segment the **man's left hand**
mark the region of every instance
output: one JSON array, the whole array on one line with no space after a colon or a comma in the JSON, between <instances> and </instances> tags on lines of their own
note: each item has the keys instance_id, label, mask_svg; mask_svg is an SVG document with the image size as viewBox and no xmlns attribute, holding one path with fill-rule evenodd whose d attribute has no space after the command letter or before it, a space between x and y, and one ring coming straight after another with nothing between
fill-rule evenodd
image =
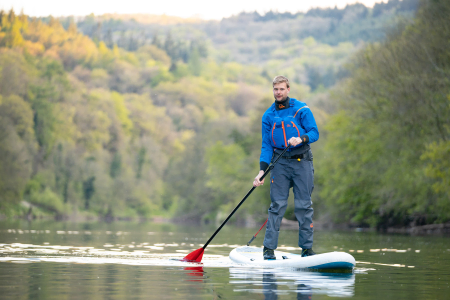
<instances>
[{"instance_id":1,"label":"man's left hand","mask_svg":"<svg viewBox=\"0 0 450 300\"><path fill-rule=\"evenodd\" d=\"M292 146L294 146L294 147L302 143L302 141L300 137L291 137L293 138L289 139L288 143Z\"/></svg>"}]
</instances>

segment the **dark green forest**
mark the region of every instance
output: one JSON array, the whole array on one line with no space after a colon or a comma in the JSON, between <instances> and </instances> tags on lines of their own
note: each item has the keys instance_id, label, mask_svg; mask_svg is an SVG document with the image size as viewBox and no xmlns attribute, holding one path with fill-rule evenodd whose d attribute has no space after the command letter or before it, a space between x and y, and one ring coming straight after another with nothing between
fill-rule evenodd
<instances>
[{"instance_id":1,"label":"dark green forest","mask_svg":"<svg viewBox=\"0 0 450 300\"><path fill-rule=\"evenodd\" d=\"M0 11L0 214L5 217L76 219L113 219L159 218L206 223L223 220L251 186L259 164L261 115L272 102L270 79L279 74L287 75L293 82L291 94L309 104L318 122L321 138L312 148L315 153L316 187L313 196L317 219L325 222L382 228L447 222L449 218L450 174L450 97L449 78L450 4L443 0L393 0L368 8L361 4L349 5L343 9L313 9L305 13L244 13L218 21L208 21L138 15L115 15L57 18L34 18L11 11ZM265 219L269 201L266 185L257 189L233 219L242 222Z\"/></svg>"}]
</instances>

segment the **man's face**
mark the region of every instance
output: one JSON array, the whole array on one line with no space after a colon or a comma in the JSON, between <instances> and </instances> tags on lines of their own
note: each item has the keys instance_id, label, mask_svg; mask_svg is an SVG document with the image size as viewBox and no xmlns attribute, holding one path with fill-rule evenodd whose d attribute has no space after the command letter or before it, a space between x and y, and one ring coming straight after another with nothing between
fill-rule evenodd
<instances>
[{"instance_id":1,"label":"man's face","mask_svg":"<svg viewBox=\"0 0 450 300\"><path fill-rule=\"evenodd\" d=\"M290 88L287 88L287 84L284 82L280 83L278 83L274 85L273 86L273 93L276 100L277 101L281 102L285 100L287 97L290 90Z\"/></svg>"}]
</instances>

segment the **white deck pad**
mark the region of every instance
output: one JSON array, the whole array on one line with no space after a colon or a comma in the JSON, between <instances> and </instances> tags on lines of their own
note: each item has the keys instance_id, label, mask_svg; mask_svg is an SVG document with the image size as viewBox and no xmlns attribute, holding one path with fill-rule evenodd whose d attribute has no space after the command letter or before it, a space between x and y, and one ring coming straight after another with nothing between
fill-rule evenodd
<instances>
[{"instance_id":1,"label":"white deck pad","mask_svg":"<svg viewBox=\"0 0 450 300\"><path fill-rule=\"evenodd\" d=\"M263 255L263 248L259 248L250 246L242 246L244 247L239 247L232 250L229 256L232 261L242 264L266 267L272 267L276 268L281 267L306 268L315 269L353 269L355 266L355 260L353 256L344 252L332 252L314 255L307 257L303 257L299 254L294 254L275 250L276 260L264 260Z\"/></svg>"}]
</instances>

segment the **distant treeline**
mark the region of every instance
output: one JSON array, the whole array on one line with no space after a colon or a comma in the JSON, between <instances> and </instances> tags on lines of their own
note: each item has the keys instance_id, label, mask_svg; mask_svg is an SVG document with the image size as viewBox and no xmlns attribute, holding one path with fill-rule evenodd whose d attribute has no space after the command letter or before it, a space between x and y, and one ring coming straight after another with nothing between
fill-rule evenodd
<instances>
[{"instance_id":1,"label":"distant treeline","mask_svg":"<svg viewBox=\"0 0 450 300\"><path fill-rule=\"evenodd\" d=\"M385 40L387 30L395 30L398 18L412 19L420 0L391 0L386 3L381 2L370 8L358 3L349 5L342 9L334 8L314 8L305 13L282 13L270 11L262 15L257 12L249 13L243 12L235 16L218 21L201 21L176 24L177 18L174 18L174 23L165 25L154 22L144 22L144 16L136 15L137 22L128 15L122 19L118 16L98 16L90 15L76 22L80 31L95 41L103 41L110 49L115 45L129 51L135 51L143 45L154 45L163 50L170 56L174 65L180 59L187 63L190 55L199 55L204 58L210 56L217 62L238 62L242 64L257 64L265 70L265 74L282 73L287 74L298 82L309 86L313 91L321 87L329 88L348 74L342 67L342 60L337 57L332 58L327 48L346 48L345 53L352 51L349 47L357 48L364 42L375 42ZM311 38L322 47L313 51L328 57L324 59L307 59L301 46L303 40ZM73 18L61 18L61 22L66 29L73 22ZM148 16L148 20L153 20L156 16ZM298 61L302 56L306 61Z\"/></svg>"},{"instance_id":2,"label":"distant treeline","mask_svg":"<svg viewBox=\"0 0 450 300\"><path fill-rule=\"evenodd\" d=\"M288 12L281 13L272 11L272 10L261 15L256 11L252 13L240 13L236 18L246 20L249 15L254 21L259 22L280 21L284 19L298 19L302 17L308 17L329 18L337 20L341 20L346 17L350 13L357 13L359 18L365 18L370 15L374 18L386 13L392 13L393 11L400 12L407 12L416 11L419 4L419 0L390 0L386 2L375 3L373 9L367 7L363 4L359 3L345 5L347 6L342 9L336 7L332 8L312 8L305 13L301 12L294 13Z\"/></svg>"}]
</instances>

